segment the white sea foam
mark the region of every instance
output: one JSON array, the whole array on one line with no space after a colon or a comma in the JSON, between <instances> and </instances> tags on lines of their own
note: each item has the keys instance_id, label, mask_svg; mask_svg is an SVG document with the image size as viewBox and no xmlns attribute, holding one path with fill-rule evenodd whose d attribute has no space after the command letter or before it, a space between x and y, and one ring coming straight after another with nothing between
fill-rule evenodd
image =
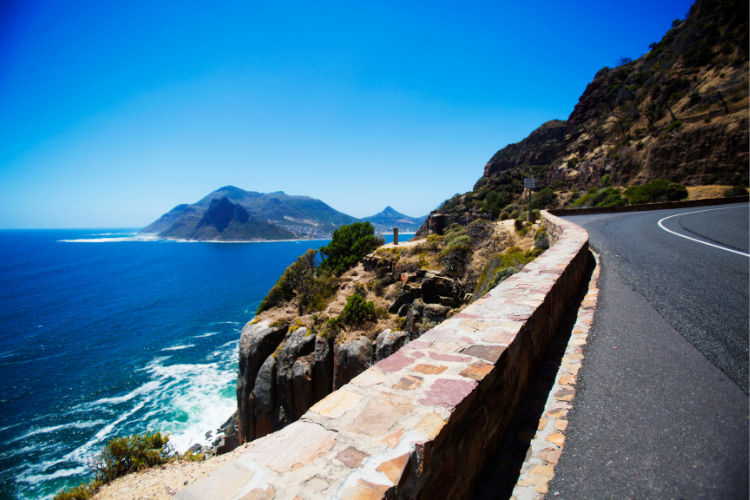
<instances>
[{"instance_id":1,"label":"white sea foam","mask_svg":"<svg viewBox=\"0 0 750 500\"><path fill-rule=\"evenodd\" d=\"M92 421L74 421L63 424L32 429L32 430L17 436L7 441L9 443L20 441L36 435L45 434L65 429L69 429L73 428L78 429L84 429L105 423L103 420L96 420Z\"/></svg>"},{"instance_id":2,"label":"white sea foam","mask_svg":"<svg viewBox=\"0 0 750 500\"><path fill-rule=\"evenodd\" d=\"M18 481L22 482L31 483L31 484L50 480L57 478L68 477L85 473L89 470L87 466L81 466L71 469L62 469L49 474L41 474L23 475L18 478Z\"/></svg>"},{"instance_id":3,"label":"white sea foam","mask_svg":"<svg viewBox=\"0 0 750 500\"><path fill-rule=\"evenodd\" d=\"M223 344L204 358L206 362L191 364L167 364L171 356L156 356L138 371L146 373L149 380L127 393L79 405L69 412L71 417L83 411L96 412L99 420L74 421L69 424L36 428L27 433L27 437L38 434L52 439L42 450L44 455L32 463L25 463L15 476L24 483L35 484L58 478L79 475L88 471L93 458L106 441L114 436L156 430L169 434L171 445L180 453L196 443L209 444L216 436L206 437L206 431L214 431L237 409L233 389L236 382L236 351L238 339ZM63 453L59 439L55 439L55 432L66 428L92 428L84 442L68 453ZM110 420L102 416L114 413Z\"/></svg>"},{"instance_id":4,"label":"white sea foam","mask_svg":"<svg viewBox=\"0 0 750 500\"><path fill-rule=\"evenodd\" d=\"M138 396L151 393L157 389L159 384L155 381L150 381L145 383L133 390L121 396L109 397L101 398L93 402L83 404L83 406L88 408L97 407L104 405L117 405L129 401Z\"/></svg>"},{"instance_id":5,"label":"white sea foam","mask_svg":"<svg viewBox=\"0 0 750 500\"><path fill-rule=\"evenodd\" d=\"M207 332L205 333L193 336L193 338L205 338L213 336L219 333L220 332Z\"/></svg>"},{"instance_id":6,"label":"white sea foam","mask_svg":"<svg viewBox=\"0 0 750 500\"><path fill-rule=\"evenodd\" d=\"M59 242L72 243L100 243L123 242L150 242L159 241L163 239L150 235L137 235L135 236L109 237L91 238L65 239L58 240Z\"/></svg>"},{"instance_id":7,"label":"white sea foam","mask_svg":"<svg viewBox=\"0 0 750 500\"><path fill-rule=\"evenodd\" d=\"M128 411L123 413L116 419L99 430L94 436L85 443L67 454L63 457L62 461L73 461L86 464L93 454L95 445L96 446L104 443L105 439L109 438L116 426L125 421L132 415L144 407L144 405L152 398L149 398L139 403Z\"/></svg>"},{"instance_id":8,"label":"white sea foam","mask_svg":"<svg viewBox=\"0 0 750 500\"><path fill-rule=\"evenodd\" d=\"M182 345L177 345L161 349L161 351L177 351L187 349L194 347L195 347L195 344L184 344Z\"/></svg>"}]
</instances>

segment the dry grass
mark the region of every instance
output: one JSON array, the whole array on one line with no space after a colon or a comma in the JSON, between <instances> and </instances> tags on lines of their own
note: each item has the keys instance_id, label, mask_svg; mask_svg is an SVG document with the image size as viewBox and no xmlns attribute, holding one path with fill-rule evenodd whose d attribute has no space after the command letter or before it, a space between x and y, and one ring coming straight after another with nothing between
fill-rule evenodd
<instances>
[{"instance_id":1,"label":"dry grass","mask_svg":"<svg viewBox=\"0 0 750 500\"><path fill-rule=\"evenodd\" d=\"M731 188L731 186L723 185L705 185L701 186L687 186L686 188L688 192L688 200L697 200L717 198L723 198L726 190Z\"/></svg>"}]
</instances>

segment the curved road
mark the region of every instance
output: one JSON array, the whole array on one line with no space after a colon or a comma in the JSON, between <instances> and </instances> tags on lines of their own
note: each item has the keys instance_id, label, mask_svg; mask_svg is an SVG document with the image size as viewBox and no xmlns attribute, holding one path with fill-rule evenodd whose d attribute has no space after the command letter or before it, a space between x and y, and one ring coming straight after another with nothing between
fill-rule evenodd
<instances>
[{"instance_id":1,"label":"curved road","mask_svg":"<svg viewBox=\"0 0 750 500\"><path fill-rule=\"evenodd\" d=\"M748 203L712 207L567 217L588 230L592 247L600 254L601 271L599 303L587 346L563 452L549 488L549 498L748 498L748 254Z\"/></svg>"}]
</instances>

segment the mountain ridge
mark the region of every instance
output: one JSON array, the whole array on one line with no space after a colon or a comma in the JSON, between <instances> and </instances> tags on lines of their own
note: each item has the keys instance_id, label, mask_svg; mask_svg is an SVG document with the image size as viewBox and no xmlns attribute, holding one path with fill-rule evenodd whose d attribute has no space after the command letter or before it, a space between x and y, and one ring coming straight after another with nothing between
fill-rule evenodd
<instances>
[{"instance_id":1,"label":"mountain ridge","mask_svg":"<svg viewBox=\"0 0 750 500\"><path fill-rule=\"evenodd\" d=\"M267 193L248 191L228 184L213 191L194 203L177 205L140 231L145 234L154 234L161 237L203 241L207 240L230 241L329 238L335 229L343 225L361 221L370 221L378 232L390 232L394 226L403 232L416 231L426 217L414 218L398 212L389 206L374 216L359 219L334 209L322 201L308 196L287 194L282 191Z\"/></svg>"}]
</instances>

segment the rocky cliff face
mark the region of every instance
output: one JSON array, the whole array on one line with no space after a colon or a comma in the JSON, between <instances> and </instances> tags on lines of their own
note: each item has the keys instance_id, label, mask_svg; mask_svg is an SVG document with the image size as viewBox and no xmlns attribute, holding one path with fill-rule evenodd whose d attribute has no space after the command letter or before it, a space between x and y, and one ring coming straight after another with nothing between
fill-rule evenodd
<instances>
[{"instance_id":1,"label":"rocky cliff face","mask_svg":"<svg viewBox=\"0 0 750 500\"><path fill-rule=\"evenodd\" d=\"M466 230L466 240L471 242L472 250L460 272L448 272L439 265L439 256L445 245L441 236L382 247L364 257L360 263L337 278L337 291L326 306L314 314L310 311L301 314L295 299L288 300L260 313L242 329L240 342L236 430L237 442L243 443L277 430L297 419L318 401L375 363L388 357L402 346L452 315L471 300L480 276L486 273L486 264L504 250L518 245L528 249L534 246L533 233L523 237L513 232L512 225L477 221ZM355 293L374 303L378 317L367 323L331 331L327 320L340 314L347 298Z\"/></svg>"},{"instance_id":2,"label":"rocky cliff face","mask_svg":"<svg viewBox=\"0 0 750 500\"><path fill-rule=\"evenodd\" d=\"M374 363L389 356L407 342L422 335L426 324L435 324L444 320L455 308L464 303L465 295L463 287L454 279L436 272L421 271L406 273L392 259L371 254L356 272L361 278L366 271L393 284L404 275L400 291L390 303L389 309L403 329L385 328L374 336L365 331L351 334L344 341L334 342L333 338L314 330L314 325L305 325L300 321L293 322L265 319L246 324L241 333L237 397L238 405L237 432L240 443L260 437L279 429L298 418L314 404L331 392L347 383Z\"/></svg>"},{"instance_id":3,"label":"rocky cliff face","mask_svg":"<svg viewBox=\"0 0 750 500\"><path fill-rule=\"evenodd\" d=\"M508 145L493 155L471 193L448 201L439 211L448 222L479 217L496 218L503 207L517 200L523 188L522 178L532 176L541 184L556 190L585 189L601 186L605 174L609 183L619 186L645 183L660 178L692 185L716 184L748 186L748 3L740 0L697 0L685 21L676 20L660 42L652 44L649 52L635 61L626 61L618 67L601 69L587 87L567 121L555 120L545 123L519 143ZM421 232L436 221L427 221Z\"/></svg>"}]
</instances>

